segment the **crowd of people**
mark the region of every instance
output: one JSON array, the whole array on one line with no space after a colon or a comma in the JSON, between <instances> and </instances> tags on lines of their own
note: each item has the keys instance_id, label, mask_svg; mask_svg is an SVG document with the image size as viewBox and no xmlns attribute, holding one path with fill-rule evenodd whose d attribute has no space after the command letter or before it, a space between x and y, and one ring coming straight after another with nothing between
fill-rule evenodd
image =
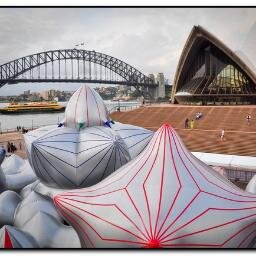
<instances>
[{"instance_id":1,"label":"crowd of people","mask_svg":"<svg viewBox=\"0 0 256 256\"><path fill-rule=\"evenodd\" d=\"M192 118L191 122L188 118L186 118L185 123L185 129L193 129L194 127L194 121Z\"/></svg>"},{"instance_id":2,"label":"crowd of people","mask_svg":"<svg viewBox=\"0 0 256 256\"><path fill-rule=\"evenodd\" d=\"M194 129L195 125L195 123L194 119L190 120L187 118L186 118L184 127L186 128L184 129ZM198 120L202 118L203 117L203 113L201 112L197 112L195 115L195 120Z\"/></svg>"},{"instance_id":3,"label":"crowd of people","mask_svg":"<svg viewBox=\"0 0 256 256\"><path fill-rule=\"evenodd\" d=\"M28 129L26 129L22 126L21 128L21 126L17 126L17 131L22 133L23 134L28 132Z\"/></svg>"},{"instance_id":4,"label":"crowd of people","mask_svg":"<svg viewBox=\"0 0 256 256\"><path fill-rule=\"evenodd\" d=\"M202 112L197 112L195 116L196 120L198 120L203 117L203 116Z\"/></svg>"},{"instance_id":5,"label":"crowd of people","mask_svg":"<svg viewBox=\"0 0 256 256\"><path fill-rule=\"evenodd\" d=\"M191 121L187 118L186 117L185 123L184 125L185 129L194 129L195 125L195 123L193 119ZM247 125L251 125L252 118L251 114L248 114L246 117L246 121ZM223 129L221 129L220 134L220 139L221 141L225 140L225 130ZM201 112L197 112L195 115L195 119L198 120L202 118L203 117L203 113Z\"/></svg>"},{"instance_id":6,"label":"crowd of people","mask_svg":"<svg viewBox=\"0 0 256 256\"><path fill-rule=\"evenodd\" d=\"M9 141L7 144L7 152L10 153L14 153L17 149L17 148L12 141L11 144Z\"/></svg>"}]
</instances>

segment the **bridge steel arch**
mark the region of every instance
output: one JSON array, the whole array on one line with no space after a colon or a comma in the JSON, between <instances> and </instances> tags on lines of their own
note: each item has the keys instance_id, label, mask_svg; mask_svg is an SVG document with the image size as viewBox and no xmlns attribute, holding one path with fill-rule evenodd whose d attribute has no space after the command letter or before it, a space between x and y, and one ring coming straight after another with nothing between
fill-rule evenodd
<instances>
[{"instance_id":1,"label":"bridge steel arch","mask_svg":"<svg viewBox=\"0 0 256 256\"><path fill-rule=\"evenodd\" d=\"M134 86L144 86L153 88L157 86L154 81L135 68L123 61L109 55L94 51L85 50L81 49L62 49L60 50L54 50L42 52L30 55L16 59L1 65L0 68L0 87L6 84L9 84L23 82L71 82L107 83L114 84L114 83L131 85ZM18 78L23 74L35 68L48 63L59 62L59 67L62 60L74 60L98 64L112 71L124 79L123 81L103 80L84 79L86 78L79 79L79 73L78 78L66 79L61 79L60 76L56 79L50 79L40 78L36 79L32 78L26 79Z\"/></svg>"}]
</instances>

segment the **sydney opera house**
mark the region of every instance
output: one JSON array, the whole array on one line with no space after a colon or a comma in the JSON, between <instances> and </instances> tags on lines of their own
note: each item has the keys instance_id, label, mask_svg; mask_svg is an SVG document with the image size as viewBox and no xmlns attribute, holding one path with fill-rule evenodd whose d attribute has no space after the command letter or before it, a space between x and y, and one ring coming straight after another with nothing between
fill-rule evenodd
<instances>
[{"instance_id":1,"label":"sydney opera house","mask_svg":"<svg viewBox=\"0 0 256 256\"><path fill-rule=\"evenodd\" d=\"M256 104L256 76L254 69L243 55L233 51L226 45L212 34L200 26L194 26L184 46L176 71L172 93L172 103L193 104L220 104L225 102L231 104Z\"/></svg>"}]
</instances>

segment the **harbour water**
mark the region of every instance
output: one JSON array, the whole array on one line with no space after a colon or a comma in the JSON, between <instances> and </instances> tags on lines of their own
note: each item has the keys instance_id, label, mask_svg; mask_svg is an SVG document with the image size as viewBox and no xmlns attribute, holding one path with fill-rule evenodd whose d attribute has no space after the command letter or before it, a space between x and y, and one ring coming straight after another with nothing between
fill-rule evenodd
<instances>
[{"instance_id":1,"label":"harbour water","mask_svg":"<svg viewBox=\"0 0 256 256\"><path fill-rule=\"evenodd\" d=\"M4 132L10 130L16 129L17 126L22 126L28 129L34 128L45 125L56 124L63 120L64 116L64 112L60 113L59 112L55 113L42 113L34 114L36 113L30 114L18 114L4 115L0 114L0 131ZM139 106L140 102L135 101L131 102L122 102L104 101L107 107L108 111L112 112L113 111L119 106L120 106L121 110L130 110ZM0 103L0 108L4 107L8 105L7 103ZM68 103L66 102L59 102L59 104L65 105Z\"/></svg>"}]
</instances>

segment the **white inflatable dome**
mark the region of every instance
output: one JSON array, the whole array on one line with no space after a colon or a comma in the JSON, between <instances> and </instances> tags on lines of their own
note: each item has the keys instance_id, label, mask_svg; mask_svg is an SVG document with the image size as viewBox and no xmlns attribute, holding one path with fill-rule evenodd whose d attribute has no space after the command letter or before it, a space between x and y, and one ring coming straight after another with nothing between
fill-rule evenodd
<instances>
[{"instance_id":1,"label":"white inflatable dome","mask_svg":"<svg viewBox=\"0 0 256 256\"><path fill-rule=\"evenodd\" d=\"M99 126L97 127L91 127L78 131L74 129L64 127L62 128L57 128L38 138L32 143L31 156L33 167L36 174L39 179L48 186L60 188L69 188L86 187L95 184L109 175L130 160L130 156L127 148L124 142L117 133L108 127Z\"/></svg>"},{"instance_id":2,"label":"white inflatable dome","mask_svg":"<svg viewBox=\"0 0 256 256\"><path fill-rule=\"evenodd\" d=\"M65 114L64 123L65 127L74 128L79 130L86 127L99 126L103 126L108 120L108 114L107 109L102 99L98 93L93 89L86 85L83 85L73 94L68 103L66 107Z\"/></svg>"}]
</instances>

